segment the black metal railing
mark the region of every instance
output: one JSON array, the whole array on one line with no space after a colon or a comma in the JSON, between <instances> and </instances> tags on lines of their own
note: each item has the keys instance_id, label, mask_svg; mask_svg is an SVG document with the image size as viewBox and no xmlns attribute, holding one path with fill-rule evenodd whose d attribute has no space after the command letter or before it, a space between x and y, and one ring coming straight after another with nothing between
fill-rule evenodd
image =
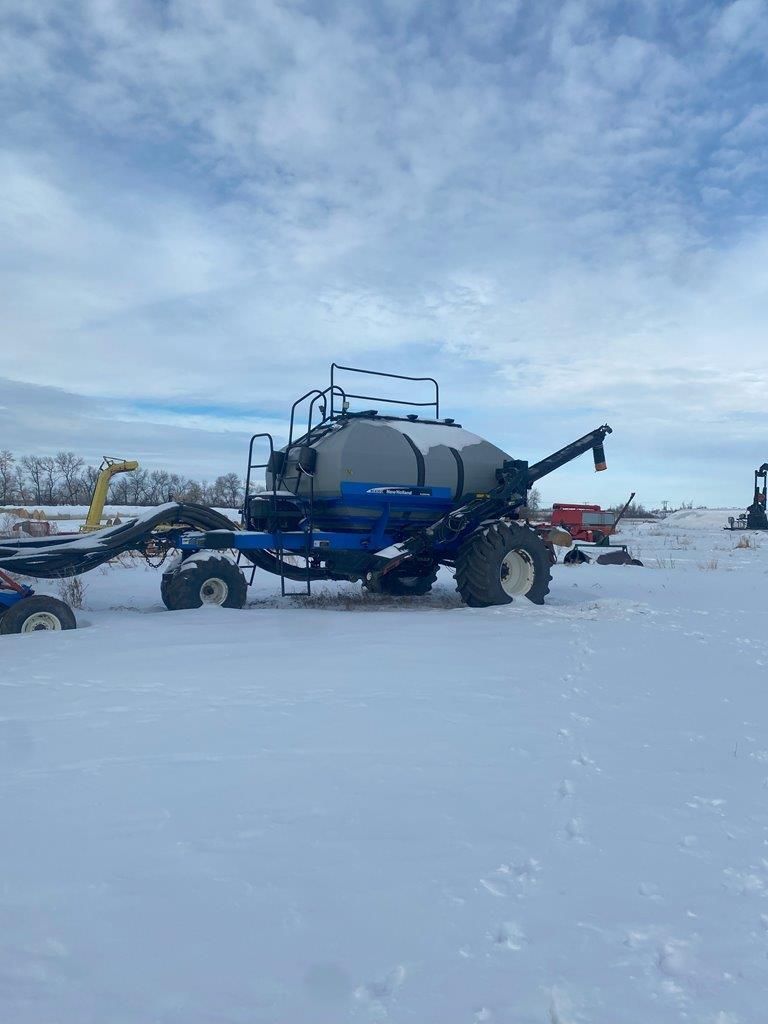
<instances>
[{"instance_id":1,"label":"black metal railing","mask_svg":"<svg viewBox=\"0 0 768 1024\"><path fill-rule=\"evenodd\" d=\"M266 431L252 435L250 440L243 509L241 521L243 528L250 528L251 514L250 506L252 471L261 469L265 470L265 492L271 499L271 524L267 525L275 537L277 546L273 551L280 567L281 596L291 596L286 589L285 564L286 551L283 545L278 505L278 485L284 483L284 468L278 472L276 464L274 442L272 435ZM304 556L306 573L305 588L302 593L311 594L310 566L313 547L314 521L314 474L304 474L310 477L310 487L308 508L305 520L305 542L303 551L291 551L290 554ZM254 443L259 440L264 440L268 443L269 457L266 462L255 462L253 453ZM271 472L271 488L266 487L266 471ZM256 566L254 565L250 581L252 584ZM240 564L240 553L238 553L238 564ZM299 475L303 472L299 466Z\"/></svg>"},{"instance_id":2,"label":"black metal railing","mask_svg":"<svg viewBox=\"0 0 768 1024\"><path fill-rule=\"evenodd\" d=\"M435 408L435 418L439 419L439 384L433 377L419 377L369 370L332 363L330 373L330 385L329 389L331 406L329 418L333 418L337 414L334 398L334 389L338 387L344 391L344 402L352 399L381 402L388 404L424 408ZM392 398L379 395L357 394L340 388L336 383L335 377L336 371L340 371L396 380L407 381L419 383L431 383L434 387L434 398L430 401L415 401L408 399ZM343 407L338 413L346 411Z\"/></svg>"}]
</instances>

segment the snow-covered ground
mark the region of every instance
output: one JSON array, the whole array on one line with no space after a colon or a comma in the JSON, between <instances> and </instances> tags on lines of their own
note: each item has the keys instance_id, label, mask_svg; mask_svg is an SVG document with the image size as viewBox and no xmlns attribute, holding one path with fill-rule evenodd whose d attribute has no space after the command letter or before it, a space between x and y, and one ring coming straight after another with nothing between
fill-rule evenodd
<instances>
[{"instance_id":1,"label":"snow-covered ground","mask_svg":"<svg viewBox=\"0 0 768 1024\"><path fill-rule=\"evenodd\" d=\"M549 604L474 610L460 606L447 572L429 598L401 602L362 596L357 586L319 588L312 600L278 599L274 578L258 576L247 609L167 613L160 604L158 573L137 562L90 573L78 632L1 637L0 716L0 1021L18 1024L335 1024L366 1022L430 1024L757 1024L768 1019L768 537L748 535L755 547L736 548L741 536L719 530L728 513L690 513L626 528L624 537L647 567L556 566Z\"/></svg>"}]
</instances>

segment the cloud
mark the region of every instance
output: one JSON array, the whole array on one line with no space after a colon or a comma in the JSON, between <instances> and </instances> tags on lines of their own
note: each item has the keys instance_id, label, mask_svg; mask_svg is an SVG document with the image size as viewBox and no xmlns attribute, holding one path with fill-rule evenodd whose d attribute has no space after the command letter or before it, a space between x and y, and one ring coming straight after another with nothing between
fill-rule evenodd
<instances>
[{"instance_id":1,"label":"cloud","mask_svg":"<svg viewBox=\"0 0 768 1024\"><path fill-rule=\"evenodd\" d=\"M136 430L148 413L176 429L241 425L252 402L257 418L278 416L290 396L315 384L332 358L418 372L441 368L459 416L480 430L502 430L511 443L565 442L586 416L621 418L631 462L648 446L698 450L729 433L735 453L765 436L757 414L768 373L764 333L766 311L765 104L759 87L766 3L740 0L730 4L585 3L341 4L81 0L67 7L42 0L7 6L2 57L9 104L1 174L0 249L6 286L3 375L114 405Z\"/></svg>"},{"instance_id":2,"label":"cloud","mask_svg":"<svg viewBox=\"0 0 768 1024\"><path fill-rule=\"evenodd\" d=\"M760 48L764 43L768 34L768 26L766 26L766 8L764 0L733 0L733 2L726 4L715 21L712 30L712 35L727 45L744 48Z\"/></svg>"},{"instance_id":3,"label":"cloud","mask_svg":"<svg viewBox=\"0 0 768 1024\"><path fill-rule=\"evenodd\" d=\"M136 459L148 469L160 468L209 479L232 470L244 476L250 432L263 428L275 430L281 426L270 420L252 420L247 429L243 423L230 420L222 422L214 417L207 420L208 430L199 426L202 420L183 414L177 417L149 412L139 419L130 410L55 388L27 384L0 378L0 448L8 448L17 455L30 454L48 455L62 449L72 449L92 464L100 463L103 454Z\"/></svg>"}]
</instances>

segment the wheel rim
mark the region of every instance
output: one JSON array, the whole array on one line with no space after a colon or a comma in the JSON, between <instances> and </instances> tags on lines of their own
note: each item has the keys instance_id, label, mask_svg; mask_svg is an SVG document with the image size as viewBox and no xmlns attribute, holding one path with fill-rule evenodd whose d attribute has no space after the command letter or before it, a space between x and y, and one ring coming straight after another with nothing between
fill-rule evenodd
<instances>
[{"instance_id":1,"label":"wheel rim","mask_svg":"<svg viewBox=\"0 0 768 1024\"><path fill-rule=\"evenodd\" d=\"M201 584L199 594L202 604L214 605L219 606L224 604L229 594L229 588L226 582L219 578L209 578Z\"/></svg>"},{"instance_id":2,"label":"wheel rim","mask_svg":"<svg viewBox=\"0 0 768 1024\"><path fill-rule=\"evenodd\" d=\"M528 553L522 550L514 550L507 553L502 560L500 567L500 581L503 591L510 597L526 595L534 583L535 570L533 561Z\"/></svg>"},{"instance_id":3,"label":"wheel rim","mask_svg":"<svg viewBox=\"0 0 768 1024\"><path fill-rule=\"evenodd\" d=\"M62 629L61 622L53 613L42 611L29 614L21 629L21 633L29 633L37 631L49 631L53 630L58 631Z\"/></svg>"}]
</instances>

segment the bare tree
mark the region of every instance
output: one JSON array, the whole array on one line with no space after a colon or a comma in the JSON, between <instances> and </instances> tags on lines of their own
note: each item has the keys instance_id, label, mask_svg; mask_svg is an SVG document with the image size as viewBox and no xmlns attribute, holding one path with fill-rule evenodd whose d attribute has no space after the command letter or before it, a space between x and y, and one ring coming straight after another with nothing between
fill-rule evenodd
<instances>
[{"instance_id":1,"label":"bare tree","mask_svg":"<svg viewBox=\"0 0 768 1024\"><path fill-rule=\"evenodd\" d=\"M44 478L44 471L41 457L34 455L21 457L21 468L24 475L23 479L24 483L22 493L23 499L38 504L43 504Z\"/></svg>"},{"instance_id":2,"label":"bare tree","mask_svg":"<svg viewBox=\"0 0 768 1024\"><path fill-rule=\"evenodd\" d=\"M185 482L181 499L190 502L204 504L207 496L208 486L206 481L199 481L189 480Z\"/></svg>"},{"instance_id":3,"label":"bare tree","mask_svg":"<svg viewBox=\"0 0 768 1024\"><path fill-rule=\"evenodd\" d=\"M78 503L82 492L82 472L86 462L72 451L59 451L54 458L60 479L60 497L65 503L74 504Z\"/></svg>"},{"instance_id":4,"label":"bare tree","mask_svg":"<svg viewBox=\"0 0 768 1024\"><path fill-rule=\"evenodd\" d=\"M128 502L137 505L141 505L146 504L148 500L149 482L149 475L147 471L142 469L138 469L124 475L127 487Z\"/></svg>"},{"instance_id":5,"label":"bare tree","mask_svg":"<svg viewBox=\"0 0 768 1024\"><path fill-rule=\"evenodd\" d=\"M170 474L164 470L156 470L149 473L148 486L148 496L151 503L160 504L167 502L170 488Z\"/></svg>"},{"instance_id":6,"label":"bare tree","mask_svg":"<svg viewBox=\"0 0 768 1024\"><path fill-rule=\"evenodd\" d=\"M222 507L233 509L239 508L243 498L243 487L237 473L232 472L219 476L214 483L214 503Z\"/></svg>"},{"instance_id":7,"label":"bare tree","mask_svg":"<svg viewBox=\"0 0 768 1024\"><path fill-rule=\"evenodd\" d=\"M628 518L648 518L652 515L642 503L633 501L626 507L625 516ZM620 503L609 508L609 511L617 513L624 508L624 503Z\"/></svg>"},{"instance_id":8,"label":"bare tree","mask_svg":"<svg viewBox=\"0 0 768 1024\"><path fill-rule=\"evenodd\" d=\"M51 505L55 503L57 495L58 475L55 459L51 456L42 456L40 462L42 473L42 490L43 496L42 500L44 504Z\"/></svg>"},{"instance_id":9,"label":"bare tree","mask_svg":"<svg viewBox=\"0 0 768 1024\"><path fill-rule=\"evenodd\" d=\"M537 513L541 511L541 499L539 490L534 486L528 493L526 504L528 510L533 513Z\"/></svg>"},{"instance_id":10,"label":"bare tree","mask_svg":"<svg viewBox=\"0 0 768 1024\"><path fill-rule=\"evenodd\" d=\"M127 478L128 474L123 474L113 477L110 490L110 499L112 503L119 504L129 504L129 484Z\"/></svg>"},{"instance_id":11,"label":"bare tree","mask_svg":"<svg viewBox=\"0 0 768 1024\"><path fill-rule=\"evenodd\" d=\"M17 472L14 455L8 450L0 450L0 504L8 504L14 501L16 496L17 480Z\"/></svg>"},{"instance_id":12,"label":"bare tree","mask_svg":"<svg viewBox=\"0 0 768 1024\"><path fill-rule=\"evenodd\" d=\"M186 482L180 474L171 472L169 475L168 486L168 491L166 497L167 500L178 500L185 492Z\"/></svg>"},{"instance_id":13,"label":"bare tree","mask_svg":"<svg viewBox=\"0 0 768 1024\"><path fill-rule=\"evenodd\" d=\"M81 485L78 504L89 504L98 477L99 471L98 467L94 466L86 466L81 476Z\"/></svg>"},{"instance_id":14,"label":"bare tree","mask_svg":"<svg viewBox=\"0 0 768 1024\"><path fill-rule=\"evenodd\" d=\"M55 456L26 455L19 458L8 450L0 450L0 504L15 502L21 504L89 504L99 472L99 467L86 464L83 458L71 451L58 451ZM162 469L149 471L141 469L113 477L110 486L109 501L114 504L129 505L156 505L170 500L187 501L238 509L243 499L243 486L236 472L222 474L211 484L203 480L188 479L179 474ZM253 490L263 489L259 484Z\"/></svg>"}]
</instances>

